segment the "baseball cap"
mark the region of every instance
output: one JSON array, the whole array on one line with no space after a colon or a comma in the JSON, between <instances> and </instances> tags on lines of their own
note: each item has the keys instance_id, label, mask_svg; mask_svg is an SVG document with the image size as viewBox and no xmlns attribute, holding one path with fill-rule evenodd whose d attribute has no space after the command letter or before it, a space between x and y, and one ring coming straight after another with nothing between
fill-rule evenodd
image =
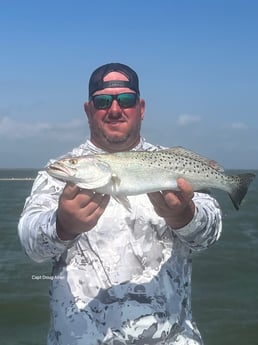
<instances>
[{"instance_id":1,"label":"baseball cap","mask_svg":"<svg viewBox=\"0 0 258 345\"><path fill-rule=\"evenodd\" d=\"M139 82L138 77L136 72L128 66L120 63L108 63L96 69L92 74L89 81L89 97L91 97L94 92L107 88L124 87L129 88L136 92L140 96L139 86ZM126 76L128 80L113 80L104 82L103 80L106 75L111 72L118 72Z\"/></svg>"}]
</instances>

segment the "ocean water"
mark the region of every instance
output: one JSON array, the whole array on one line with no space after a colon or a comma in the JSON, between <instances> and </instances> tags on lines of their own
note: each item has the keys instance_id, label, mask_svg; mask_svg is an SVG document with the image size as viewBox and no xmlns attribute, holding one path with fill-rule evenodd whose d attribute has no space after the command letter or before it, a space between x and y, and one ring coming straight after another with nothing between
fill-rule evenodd
<instances>
[{"instance_id":1,"label":"ocean water","mask_svg":"<svg viewBox=\"0 0 258 345\"><path fill-rule=\"evenodd\" d=\"M205 345L258 345L258 176L251 186L240 210L236 211L227 195L221 192L216 192L216 196L220 203L223 210L223 233L218 243L206 251L195 255L193 261L193 282L192 286L193 314L204 339ZM17 224L26 198L30 192L33 180L20 178L32 178L36 176L36 170L0 170L0 316L0 345L45 345L49 321L48 291L49 283L48 277L51 271L51 263L37 264L32 262L23 252L17 234ZM36 280L34 276L41 276L46 278ZM3 178L11 178L9 181Z\"/></svg>"}]
</instances>

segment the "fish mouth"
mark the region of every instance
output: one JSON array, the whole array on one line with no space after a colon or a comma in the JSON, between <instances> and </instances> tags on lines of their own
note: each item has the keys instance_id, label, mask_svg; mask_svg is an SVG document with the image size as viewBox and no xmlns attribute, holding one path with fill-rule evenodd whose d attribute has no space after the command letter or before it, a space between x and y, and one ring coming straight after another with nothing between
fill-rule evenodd
<instances>
[{"instance_id":1,"label":"fish mouth","mask_svg":"<svg viewBox=\"0 0 258 345\"><path fill-rule=\"evenodd\" d=\"M59 162L55 162L55 163L49 165L46 170L50 175L59 177L62 176L69 176L71 177L75 175L76 171L76 169L73 169L68 167L64 165Z\"/></svg>"}]
</instances>

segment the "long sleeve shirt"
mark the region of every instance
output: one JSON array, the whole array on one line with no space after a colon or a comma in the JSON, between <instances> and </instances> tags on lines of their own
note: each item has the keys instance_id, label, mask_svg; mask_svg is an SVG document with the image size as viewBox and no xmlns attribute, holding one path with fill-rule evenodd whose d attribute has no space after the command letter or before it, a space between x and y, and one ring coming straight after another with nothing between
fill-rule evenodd
<instances>
[{"instance_id":1,"label":"long sleeve shirt","mask_svg":"<svg viewBox=\"0 0 258 345\"><path fill-rule=\"evenodd\" d=\"M217 201L207 194L195 193L193 200L195 204L195 215L191 222L182 228L175 230L170 228L156 213L146 194L129 197L131 207L130 211L112 198L96 226L91 230L78 236L74 240L62 241L58 236L56 230L56 214L59 198L66 184L49 176L45 171L40 171L35 181L30 195L27 199L18 227L21 242L27 254L36 262L53 260L53 268L50 291L51 323L48 338L48 345L118 345L122 344L151 345L198 345L203 344L200 333L192 319L191 304L191 272L193 252L204 250L217 241L221 232L221 212ZM86 142L66 155L76 156L102 152L89 141ZM156 150L161 148L142 140L133 150Z\"/></svg>"}]
</instances>

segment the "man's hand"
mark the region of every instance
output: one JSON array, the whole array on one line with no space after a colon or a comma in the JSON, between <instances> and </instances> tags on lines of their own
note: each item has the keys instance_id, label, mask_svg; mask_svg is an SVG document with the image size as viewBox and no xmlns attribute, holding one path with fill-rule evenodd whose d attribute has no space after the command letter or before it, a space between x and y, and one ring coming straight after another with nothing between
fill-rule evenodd
<instances>
[{"instance_id":1,"label":"man's hand","mask_svg":"<svg viewBox=\"0 0 258 345\"><path fill-rule=\"evenodd\" d=\"M81 233L89 231L97 224L98 220L103 213L109 201L110 197L107 195L102 195L86 189L81 190L80 188L72 184L67 184L59 200L59 204L57 212L57 220L56 224L57 228L57 233L60 239L64 240L68 240L72 239Z\"/></svg>"},{"instance_id":2,"label":"man's hand","mask_svg":"<svg viewBox=\"0 0 258 345\"><path fill-rule=\"evenodd\" d=\"M153 205L157 214L165 219L166 223L174 229L180 228L188 224L192 219L194 215L195 211L195 206L193 200L194 192L190 184L182 178L179 178L177 181L179 191L167 191L150 193L148 194L149 198Z\"/></svg>"}]
</instances>

